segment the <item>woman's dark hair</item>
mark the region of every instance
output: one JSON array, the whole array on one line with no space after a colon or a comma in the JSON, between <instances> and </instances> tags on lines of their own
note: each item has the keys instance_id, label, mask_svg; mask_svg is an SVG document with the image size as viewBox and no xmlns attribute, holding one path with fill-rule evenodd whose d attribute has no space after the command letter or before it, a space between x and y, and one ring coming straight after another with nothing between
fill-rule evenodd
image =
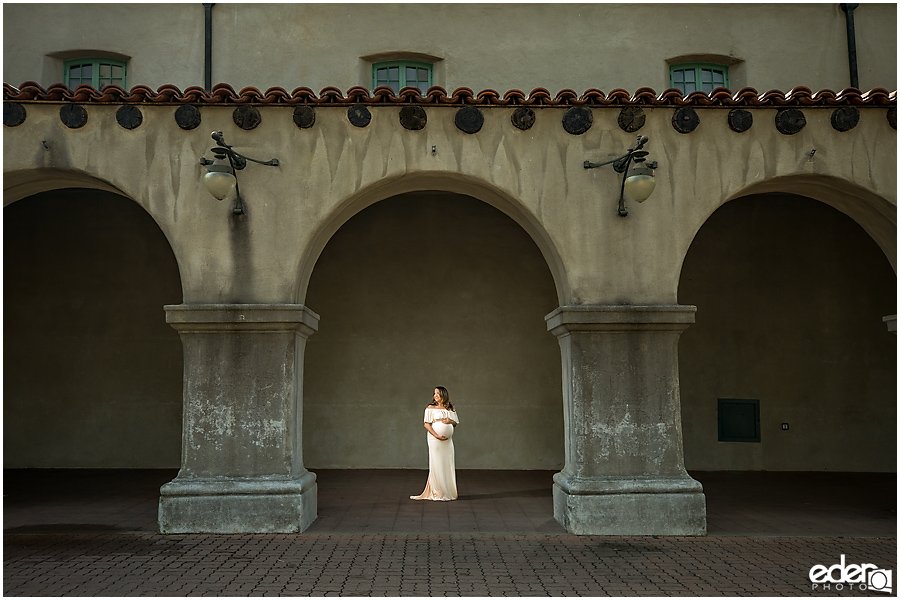
<instances>
[{"instance_id":1,"label":"woman's dark hair","mask_svg":"<svg viewBox=\"0 0 900 600\"><path fill-rule=\"evenodd\" d=\"M435 386L435 388L438 392L446 407L450 410L454 410L452 403L450 401L450 395L448 391L445 387L441 386Z\"/></svg>"}]
</instances>

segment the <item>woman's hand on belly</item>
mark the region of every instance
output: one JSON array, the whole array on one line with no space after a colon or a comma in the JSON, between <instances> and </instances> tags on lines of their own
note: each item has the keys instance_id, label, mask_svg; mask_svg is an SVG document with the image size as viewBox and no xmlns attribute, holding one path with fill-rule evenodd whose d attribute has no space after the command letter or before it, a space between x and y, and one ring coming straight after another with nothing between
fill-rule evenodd
<instances>
[{"instance_id":1,"label":"woman's hand on belly","mask_svg":"<svg viewBox=\"0 0 900 600\"><path fill-rule=\"evenodd\" d=\"M443 437L442 441L449 440L452 436L454 429L452 425L449 425L438 422L432 424L435 433Z\"/></svg>"}]
</instances>

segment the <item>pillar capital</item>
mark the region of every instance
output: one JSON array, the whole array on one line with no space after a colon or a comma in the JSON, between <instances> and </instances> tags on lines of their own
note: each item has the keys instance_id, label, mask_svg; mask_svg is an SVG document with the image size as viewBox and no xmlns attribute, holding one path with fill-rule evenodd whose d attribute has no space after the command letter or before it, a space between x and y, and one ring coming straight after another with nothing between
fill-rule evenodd
<instances>
[{"instance_id":1,"label":"pillar capital","mask_svg":"<svg viewBox=\"0 0 900 600\"><path fill-rule=\"evenodd\" d=\"M682 331L695 321L696 306L686 305L570 305L557 308L545 317L549 331L558 337L577 331Z\"/></svg>"},{"instance_id":2,"label":"pillar capital","mask_svg":"<svg viewBox=\"0 0 900 600\"><path fill-rule=\"evenodd\" d=\"M165 306L167 323L180 332L244 331L249 332L282 331L295 330L298 334L308 337L318 330L319 315L303 305L295 304L181 304Z\"/></svg>"}]
</instances>

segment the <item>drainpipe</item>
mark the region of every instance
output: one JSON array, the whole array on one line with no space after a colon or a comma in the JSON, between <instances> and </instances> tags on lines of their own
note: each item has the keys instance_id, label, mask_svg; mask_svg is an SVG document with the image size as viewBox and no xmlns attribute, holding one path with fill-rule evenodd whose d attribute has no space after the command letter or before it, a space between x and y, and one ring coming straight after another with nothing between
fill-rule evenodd
<instances>
[{"instance_id":1,"label":"drainpipe","mask_svg":"<svg viewBox=\"0 0 900 600\"><path fill-rule=\"evenodd\" d=\"M855 4L841 3L840 8L846 13L846 20L848 47L848 53L850 73L850 86L859 89L859 84L857 66L857 59L855 31L853 12L860 4Z\"/></svg>"},{"instance_id":2,"label":"drainpipe","mask_svg":"<svg viewBox=\"0 0 900 600\"><path fill-rule=\"evenodd\" d=\"M215 3L203 3L205 11L205 63L204 67L205 83L205 87L206 91L211 91L212 83L212 21L211 10Z\"/></svg>"}]
</instances>

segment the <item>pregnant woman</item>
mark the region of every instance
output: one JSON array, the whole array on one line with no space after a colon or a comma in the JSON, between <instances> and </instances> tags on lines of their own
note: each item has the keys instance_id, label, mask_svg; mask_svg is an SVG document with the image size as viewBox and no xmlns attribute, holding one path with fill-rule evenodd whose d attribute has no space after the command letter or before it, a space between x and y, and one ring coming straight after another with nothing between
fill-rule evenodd
<instances>
[{"instance_id":1,"label":"pregnant woman","mask_svg":"<svg viewBox=\"0 0 900 600\"><path fill-rule=\"evenodd\" d=\"M446 388L439 386L434 389L433 403L426 408L424 418L424 426L428 432L427 439L429 451L429 475L423 494L409 497L414 500L450 501L458 498L455 470L455 453L452 438L453 432L458 423L458 417L450 400L449 393Z\"/></svg>"}]
</instances>

